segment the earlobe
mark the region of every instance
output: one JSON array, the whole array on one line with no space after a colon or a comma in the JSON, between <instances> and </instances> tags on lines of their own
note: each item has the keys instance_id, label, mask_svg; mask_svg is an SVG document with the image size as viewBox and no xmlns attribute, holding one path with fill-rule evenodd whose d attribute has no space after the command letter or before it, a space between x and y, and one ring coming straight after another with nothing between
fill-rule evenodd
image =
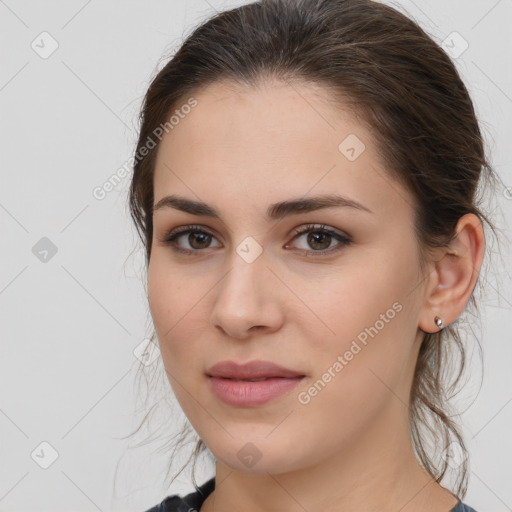
<instances>
[{"instance_id":1,"label":"earlobe","mask_svg":"<svg viewBox=\"0 0 512 512\"><path fill-rule=\"evenodd\" d=\"M455 231L456 235L446 247L440 248L442 255L437 261L432 262L433 267L427 286L424 306L420 316L419 328L426 333L432 333L437 332L457 319L464 309L470 298L476 284L483 258L485 247L485 240L482 223L475 214L466 214L460 218Z\"/></svg>"},{"instance_id":2,"label":"earlobe","mask_svg":"<svg viewBox=\"0 0 512 512\"><path fill-rule=\"evenodd\" d=\"M435 316L433 320L429 322L428 320L424 322L422 320L420 323L419 327L421 331L427 334L434 334L434 333L442 331L445 326L445 325L442 318L438 316ZM425 329L430 329L432 328L431 324L433 323L436 327L437 325L437 330L431 331ZM428 324L427 327L422 327L427 324Z\"/></svg>"}]
</instances>

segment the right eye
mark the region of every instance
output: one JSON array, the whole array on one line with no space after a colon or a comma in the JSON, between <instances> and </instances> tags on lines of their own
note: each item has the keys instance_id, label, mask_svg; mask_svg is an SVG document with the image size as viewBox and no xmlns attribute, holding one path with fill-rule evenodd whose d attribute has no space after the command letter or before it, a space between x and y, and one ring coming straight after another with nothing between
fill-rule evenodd
<instances>
[{"instance_id":1,"label":"right eye","mask_svg":"<svg viewBox=\"0 0 512 512\"><path fill-rule=\"evenodd\" d=\"M167 233L161 241L163 243L171 246L176 251L188 254L197 253L210 247L211 241L214 235L204 230L201 226L197 226L184 226L174 229ZM184 248L179 246L179 239L184 238L189 245L189 248ZM184 236L188 234L188 238Z\"/></svg>"}]
</instances>

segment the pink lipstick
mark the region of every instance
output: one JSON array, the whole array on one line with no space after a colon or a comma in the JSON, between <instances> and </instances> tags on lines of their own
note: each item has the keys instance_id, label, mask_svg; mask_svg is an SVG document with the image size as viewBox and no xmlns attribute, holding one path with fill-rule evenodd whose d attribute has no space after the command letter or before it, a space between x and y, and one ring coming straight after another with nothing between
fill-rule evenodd
<instances>
[{"instance_id":1,"label":"pink lipstick","mask_svg":"<svg viewBox=\"0 0 512 512\"><path fill-rule=\"evenodd\" d=\"M212 390L216 397L228 405L239 407L249 407L263 404L285 393L293 388L306 376L302 373L285 368L268 361L255 360L244 364L239 364L232 361L224 361L213 366L207 372Z\"/></svg>"}]
</instances>

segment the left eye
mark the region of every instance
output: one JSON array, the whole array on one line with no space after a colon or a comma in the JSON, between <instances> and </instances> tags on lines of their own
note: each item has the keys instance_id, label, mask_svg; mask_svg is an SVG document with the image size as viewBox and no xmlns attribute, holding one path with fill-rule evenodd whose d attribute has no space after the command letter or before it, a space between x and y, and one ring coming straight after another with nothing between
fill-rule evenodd
<instances>
[{"instance_id":1,"label":"left eye","mask_svg":"<svg viewBox=\"0 0 512 512\"><path fill-rule=\"evenodd\" d=\"M341 232L326 228L324 225L307 225L295 229L293 240L299 239L306 235L305 241L312 249L301 247L298 248L315 256L337 251L350 244L351 240L349 236ZM212 239L215 239L214 235L206 231L199 226L189 226L172 231L161 240L164 244L172 245L174 250L184 253L197 253L204 249L210 248ZM190 248L179 247L178 240L187 235L186 239ZM334 247L330 246L334 239L337 243ZM290 248L289 243L284 248Z\"/></svg>"},{"instance_id":2,"label":"left eye","mask_svg":"<svg viewBox=\"0 0 512 512\"><path fill-rule=\"evenodd\" d=\"M295 231L296 235L293 240L295 240L307 234L306 241L307 244L315 250L311 251L303 247L299 249L314 253L324 253L336 251L351 243L351 239L346 235L340 232L327 228L323 225L307 225L296 229ZM338 241L338 244L333 247L330 246L333 239Z\"/></svg>"}]
</instances>

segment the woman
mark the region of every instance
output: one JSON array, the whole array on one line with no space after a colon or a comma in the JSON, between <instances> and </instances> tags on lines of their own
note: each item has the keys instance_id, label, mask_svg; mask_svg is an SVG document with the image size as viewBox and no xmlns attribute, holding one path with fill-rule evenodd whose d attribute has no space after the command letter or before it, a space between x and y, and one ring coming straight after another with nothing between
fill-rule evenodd
<instances>
[{"instance_id":1,"label":"woman","mask_svg":"<svg viewBox=\"0 0 512 512\"><path fill-rule=\"evenodd\" d=\"M468 473L464 442L446 404L443 371L462 347L456 323L473 296L485 250L483 222L488 222L474 198L479 181L493 178L470 97L450 58L417 24L389 6L367 0L263 0L218 14L196 29L152 82L144 100L130 199L131 213L146 249L149 304L168 380L185 414L199 437L196 454L207 448L215 457L216 475L187 497L171 496L150 511L328 511L475 512L463 502ZM450 467L458 476L454 493L440 484Z\"/></svg>"}]
</instances>

